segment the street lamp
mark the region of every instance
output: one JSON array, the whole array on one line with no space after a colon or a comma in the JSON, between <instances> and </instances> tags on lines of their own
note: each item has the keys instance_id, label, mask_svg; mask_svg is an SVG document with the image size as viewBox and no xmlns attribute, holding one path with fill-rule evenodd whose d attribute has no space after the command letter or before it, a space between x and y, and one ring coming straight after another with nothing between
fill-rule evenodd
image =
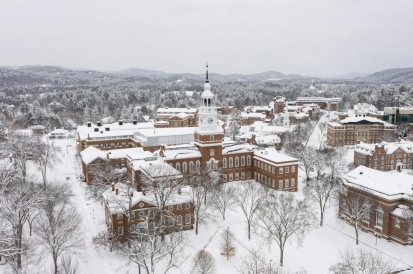
<instances>
[{"instance_id":1,"label":"street lamp","mask_svg":"<svg viewBox=\"0 0 413 274\"><path fill-rule=\"evenodd\" d=\"M272 264L272 259L270 259L270 266L269 271L270 269L269 274L273 273L272 272L271 266Z\"/></svg>"}]
</instances>

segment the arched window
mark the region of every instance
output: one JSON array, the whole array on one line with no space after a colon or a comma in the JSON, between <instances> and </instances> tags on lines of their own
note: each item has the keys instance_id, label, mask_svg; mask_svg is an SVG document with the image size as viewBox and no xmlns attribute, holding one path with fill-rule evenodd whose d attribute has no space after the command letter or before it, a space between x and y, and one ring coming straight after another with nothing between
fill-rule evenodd
<instances>
[{"instance_id":1,"label":"arched window","mask_svg":"<svg viewBox=\"0 0 413 274\"><path fill-rule=\"evenodd\" d=\"M194 172L194 168L195 168L194 164L191 160L189 164L189 170L191 173Z\"/></svg>"},{"instance_id":2,"label":"arched window","mask_svg":"<svg viewBox=\"0 0 413 274\"><path fill-rule=\"evenodd\" d=\"M239 156L235 157L235 167L238 167L239 165L239 157L237 157Z\"/></svg>"},{"instance_id":3,"label":"arched window","mask_svg":"<svg viewBox=\"0 0 413 274\"><path fill-rule=\"evenodd\" d=\"M182 171L183 173L187 173L187 163L185 162L183 162L182 167Z\"/></svg>"},{"instance_id":4,"label":"arched window","mask_svg":"<svg viewBox=\"0 0 413 274\"><path fill-rule=\"evenodd\" d=\"M178 224L182 224L182 217L183 216L179 215L177 217L177 222Z\"/></svg>"},{"instance_id":5,"label":"arched window","mask_svg":"<svg viewBox=\"0 0 413 274\"><path fill-rule=\"evenodd\" d=\"M171 217L169 217L168 220L168 226L173 226L174 224L174 219Z\"/></svg>"},{"instance_id":6,"label":"arched window","mask_svg":"<svg viewBox=\"0 0 413 274\"><path fill-rule=\"evenodd\" d=\"M196 170L199 171L200 171L200 162L198 159L196 162Z\"/></svg>"},{"instance_id":7,"label":"arched window","mask_svg":"<svg viewBox=\"0 0 413 274\"><path fill-rule=\"evenodd\" d=\"M383 226L383 220L384 212L381 206L379 205L377 209L376 210L376 226L381 227Z\"/></svg>"},{"instance_id":8,"label":"arched window","mask_svg":"<svg viewBox=\"0 0 413 274\"><path fill-rule=\"evenodd\" d=\"M215 161L214 159L210 159L209 164L209 169L212 169L210 170L214 169Z\"/></svg>"},{"instance_id":9,"label":"arched window","mask_svg":"<svg viewBox=\"0 0 413 274\"><path fill-rule=\"evenodd\" d=\"M232 168L233 166L233 159L231 156L229 159L229 168Z\"/></svg>"},{"instance_id":10,"label":"arched window","mask_svg":"<svg viewBox=\"0 0 413 274\"><path fill-rule=\"evenodd\" d=\"M176 170L180 171L180 164L178 161L176 164Z\"/></svg>"},{"instance_id":11,"label":"arched window","mask_svg":"<svg viewBox=\"0 0 413 274\"><path fill-rule=\"evenodd\" d=\"M247 158L247 166L250 166L251 164L251 156L248 155Z\"/></svg>"},{"instance_id":12,"label":"arched window","mask_svg":"<svg viewBox=\"0 0 413 274\"><path fill-rule=\"evenodd\" d=\"M391 164L394 164L394 160L391 160Z\"/></svg>"},{"instance_id":13,"label":"arched window","mask_svg":"<svg viewBox=\"0 0 413 274\"><path fill-rule=\"evenodd\" d=\"M227 159L225 158L223 158L223 168L227 168Z\"/></svg>"},{"instance_id":14,"label":"arched window","mask_svg":"<svg viewBox=\"0 0 413 274\"><path fill-rule=\"evenodd\" d=\"M363 219L365 222L369 222L370 220L370 207L368 207L368 209L367 207L363 213Z\"/></svg>"},{"instance_id":15,"label":"arched window","mask_svg":"<svg viewBox=\"0 0 413 274\"><path fill-rule=\"evenodd\" d=\"M210 156L215 156L215 152L214 149L210 149Z\"/></svg>"},{"instance_id":16,"label":"arched window","mask_svg":"<svg viewBox=\"0 0 413 274\"><path fill-rule=\"evenodd\" d=\"M185 217L185 222L186 224L190 224L191 222L191 215L189 214L188 213Z\"/></svg>"},{"instance_id":17,"label":"arched window","mask_svg":"<svg viewBox=\"0 0 413 274\"><path fill-rule=\"evenodd\" d=\"M245 166L245 158L243 155L241 158L241 166Z\"/></svg>"}]
</instances>

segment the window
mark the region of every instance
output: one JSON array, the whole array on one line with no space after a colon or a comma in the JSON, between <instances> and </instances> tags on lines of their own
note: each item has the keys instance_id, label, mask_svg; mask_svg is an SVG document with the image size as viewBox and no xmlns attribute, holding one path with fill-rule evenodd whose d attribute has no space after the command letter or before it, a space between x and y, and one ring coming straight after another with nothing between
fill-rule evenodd
<instances>
[{"instance_id":1,"label":"window","mask_svg":"<svg viewBox=\"0 0 413 274\"><path fill-rule=\"evenodd\" d=\"M139 216L142 217L146 214L143 214L146 212L144 210L140 210L139 212Z\"/></svg>"},{"instance_id":2,"label":"window","mask_svg":"<svg viewBox=\"0 0 413 274\"><path fill-rule=\"evenodd\" d=\"M276 180L272 179L272 188L275 188L275 181Z\"/></svg>"},{"instance_id":3,"label":"window","mask_svg":"<svg viewBox=\"0 0 413 274\"><path fill-rule=\"evenodd\" d=\"M288 188L289 186L289 179L285 179L285 187Z\"/></svg>"},{"instance_id":4,"label":"window","mask_svg":"<svg viewBox=\"0 0 413 274\"><path fill-rule=\"evenodd\" d=\"M177 222L178 224L182 224L182 217L183 216L179 215L177 217Z\"/></svg>"},{"instance_id":5,"label":"window","mask_svg":"<svg viewBox=\"0 0 413 274\"><path fill-rule=\"evenodd\" d=\"M118 235L123 235L123 227L118 227Z\"/></svg>"},{"instance_id":6,"label":"window","mask_svg":"<svg viewBox=\"0 0 413 274\"><path fill-rule=\"evenodd\" d=\"M214 141L214 136L212 135L210 135L210 141Z\"/></svg>"},{"instance_id":7,"label":"window","mask_svg":"<svg viewBox=\"0 0 413 274\"><path fill-rule=\"evenodd\" d=\"M272 167L272 173L275 173L275 167Z\"/></svg>"},{"instance_id":8,"label":"window","mask_svg":"<svg viewBox=\"0 0 413 274\"><path fill-rule=\"evenodd\" d=\"M251 177L251 171L247 171L246 176L247 179L250 179Z\"/></svg>"},{"instance_id":9,"label":"window","mask_svg":"<svg viewBox=\"0 0 413 274\"><path fill-rule=\"evenodd\" d=\"M241 179L244 180L245 178L245 172L241 172Z\"/></svg>"},{"instance_id":10,"label":"window","mask_svg":"<svg viewBox=\"0 0 413 274\"><path fill-rule=\"evenodd\" d=\"M245 158L243 155L241 158L241 166L245 166Z\"/></svg>"},{"instance_id":11,"label":"window","mask_svg":"<svg viewBox=\"0 0 413 274\"><path fill-rule=\"evenodd\" d=\"M261 162L261 169L264 169L264 163Z\"/></svg>"},{"instance_id":12,"label":"window","mask_svg":"<svg viewBox=\"0 0 413 274\"><path fill-rule=\"evenodd\" d=\"M238 181L239 179L239 173L235 173L235 180Z\"/></svg>"},{"instance_id":13,"label":"window","mask_svg":"<svg viewBox=\"0 0 413 274\"><path fill-rule=\"evenodd\" d=\"M117 219L123 219L123 214L117 214Z\"/></svg>"},{"instance_id":14,"label":"window","mask_svg":"<svg viewBox=\"0 0 413 274\"><path fill-rule=\"evenodd\" d=\"M196 167L197 171L200 171L200 162L198 159L196 162Z\"/></svg>"},{"instance_id":15,"label":"window","mask_svg":"<svg viewBox=\"0 0 413 274\"><path fill-rule=\"evenodd\" d=\"M185 218L185 220L186 224L190 224L191 222L191 215L189 214L187 214Z\"/></svg>"},{"instance_id":16,"label":"window","mask_svg":"<svg viewBox=\"0 0 413 274\"><path fill-rule=\"evenodd\" d=\"M399 228L400 228L400 221L401 220L397 219L395 221L395 226Z\"/></svg>"},{"instance_id":17,"label":"window","mask_svg":"<svg viewBox=\"0 0 413 274\"><path fill-rule=\"evenodd\" d=\"M285 173L289 173L289 167L285 167Z\"/></svg>"},{"instance_id":18,"label":"window","mask_svg":"<svg viewBox=\"0 0 413 274\"><path fill-rule=\"evenodd\" d=\"M281 180L279 180L279 189L283 188L283 181Z\"/></svg>"},{"instance_id":19,"label":"window","mask_svg":"<svg viewBox=\"0 0 413 274\"><path fill-rule=\"evenodd\" d=\"M135 217L135 212L133 211L130 212L130 217L133 218Z\"/></svg>"},{"instance_id":20,"label":"window","mask_svg":"<svg viewBox=\"0 0 413 274\"><path fill-rule=\"evenodd\" d=\"M210 156L215 156L215 150L214 149L210 149Z\"/></svg>"},{"instance_id":21,"label":"window","mask_svg":"<svg viewBox=\"0 0 413 274\"><path fill-rule=\"evenodd\" d=\"M258 173L258 181L261 181L261 175L262 174Z\"/></svg>"},{"instance_id":22,"label":"window","mask_svg":"<svg viewBox=\"0 0 413 274\"><path fill-rule=\"evenodd\" d=\"M177 205L177 210L182 210L182 205L180 204Z\"/></svg>"},{"instance_id":23,"label":"window","mask_svg":"<svg viewBox=\"0 0 413 274\"><path fill-rule=\"evenodd\" d=\"M247 156L247 166L250 166L251 164L251 156Z\"/></svg>"},{"instance_id":24,"label":"window","mask_svg":"<svg viewBox=\"0 0 413 274\"><path fill-rule=\"evenodd\" d=\"M370 208L367 208L363 213L363 221L364 221L368 223L369 223L370 219Z\"/></svg>"},{"instance_id":25,"label":"window","mask_svg":"<svg viewBox=\"0 0 413 274\"><path fill-rule=\"evenodd\" d=\"M233 174L229 174L229 181L233 181Z\"/></svg>"},{"instance_id":26,"label":"window","mask_svg":"<svg viewBox=\"0 0 413 274\"><path fill-rule=\"evenodd\" d=\"M223 158L223 168L227 168L227 159L225 158Z\"/></svg>"},{"instance_id":27,"label":"window","mask_svg":"<svg viewBox=\"0 0 413 274\"><path fill-rule=\"evenodd\" d=\"M295 166L292 166L291 168L291 172L295 172Z\"/></svg>"},{"instance_id":28,"label":"window","mask_svg":"<svg viewBox=\"0 0 413 274\"><path fill-rule=\"evenodd\" d=\"M235 167L238 167L239 165L239 157L237 157L239 156L235 157Z\"/></svg>"},{"instance_id":29,"label":"window","mask_svg":"<svg viewBox=\"0 0 413 274\"><path fill-rule=\"evenodd\" d=\"M190 208L190 203L186 203L185 208L188 209Z\"/></svg>"},{"instance_id":30,"label":"window","mask_svg":"<svg viewBox=\"0 0 413 274\"><path fill-rule=\"evenodd\" d=\"M231 156L229 159L229 168L232 168L233 166L233 159Z\"/></svg>"},{"instance_id":31,"label":"window","mask_svg":"<svg viewBox=\"0 0 413 274\"><path fill-rule=\"evenodd\" d=\"M183 173L187 173L187 163L185 162L183 162L182 167L182 171Z\"/></svg>"},{"instance_id":32,"label":"window","mask_svg":"<svg viewBox=\"0 0 413 274\"><path fill-rule=\"evenodd\" d=\"M189 163L189 170L191 173L195 171L194 169L195 167L193 162L191 160Z\"/></svg>"},{"instance_id":33,"label":"window","mask_svg":"<svg viewBox=\"0 0 413 274\"><path fill-rule=\"evenodd\" d=\"M257 172L254 172L254 179L257 180Z\"/></svg>"},{"instance_id":34,"label":"window","mask_svg":"<svg viewBox=\"0 0 413 274\"><path fill-rule=\"evenodd\" d=\"M153 208L149 209L149 215L152 215L153 213L153 209L151 209Z\"/></svg>"},{"instance_id":35,"label":"window","mask_svg":"<svg viewBox=\"0 0 413 274\"><path fill-rule=\"evenodd\" d=\"M176 170L180 171L180 163L178 163L180 162L176 163Z\"/></svg>"},{"instance_id":36,"label":"window","mask_svg":"<svg viewBox=\"0 0 413 274\"><path fill-rule=\"evenodd\" d=\"M279 174L283 174L283 168L281 166L279 169Z\"/></svg>"},{"instance_id":37,"label":"window","mask_svg":"<svg viewBox=\"0 0 413 274\"><path fill-rule=\"evenodd\" d=\"M227 182L227 175L225 173L223 176L223 181L226 182Z\"/></svg>"},{"instance_id":38,"label":"window","mask_svg":"<svg viewBox=\"0 0 413 274\"><path fill-rule=\"evenodd\" d=\"M169 217L168 220L168 226L173 226L174 224L174 219L171 217Z\"/></svg>"},{"instance_id":39,"label":"window","mask_svg":"<svg viewBox=\"0 0 413 274\"><path fill-rule=\"evenodd\" d=\"M383 226L383 217L384 213L382 208L383 207L379 206L376 211L376 226L381 227Z\"/></svg>"},{"instance_id":40,"label":"window","mask_svg":"<svg viewBox=\"0 0 413 274\"><path fill-rule=\"evenodd\" d=\"M173 206L168 206L168 211L173 211Z\"/></svg>"},{"instance_id":41,"label":"window","mask_svg":"<svg viewBox=\"0 0 413 274\"><path fill-rule=\"evenodd\" d=\"M295 187L295 180L293 177L291 180L291 187Z\"/></svg>"}]
</instances>

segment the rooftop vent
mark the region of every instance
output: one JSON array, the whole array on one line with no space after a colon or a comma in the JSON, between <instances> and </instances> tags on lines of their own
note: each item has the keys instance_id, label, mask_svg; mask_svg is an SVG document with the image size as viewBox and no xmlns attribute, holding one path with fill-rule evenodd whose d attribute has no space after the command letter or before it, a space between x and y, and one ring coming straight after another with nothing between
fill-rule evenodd
<instances>
[{"instance_id":1,"label":"rooftop vent","mask_svg":"<svg viewBox=\"0 0 413 274\"><path fill-rule=\"evenodd\" d=\"M94 128L94 132L99 132L99 128Z\"/></svg>"},{"instance_id":2,"label":"rooftop vent","mask_svg":"<svg viewBox=\"0 0 413 274\"><path fill-rule=\"evenodd\" d=\"M121 120L119 120L118 123L119 125L123 125L123 121Z\"/></svg>"},{"instance_id":3,"label":"rooftop vent","mask_svg":"<svg viewBox=\"0 0 413 274\"><path fill-rule=\"evenodd\" d=\"M364 172L360 172L360 175L364 174L362 173Z\"/></svg>"},{"instance_id":4,"label":"rooftop vent","mask_svg":"<svg viewBox=\"0 0 413 274\"><path fill-rule=\"evenodd\" d=\"M98 121L97 124L97 126L102 126L102 122L100 121Z\"/></svg>"},{"instance_id":5,"label":"rooftop vent","mask_svg":"<svg viewBox=\"0 0 413 274\"><path fill-rule=\"evenodd\" d=\"M87 122L87 127L91 127L92 123L91 122Z\"/></svg>"},{"instance_id":6,"label":"rooftop vent","mask_svg":"<svg viewBox=\"0 0 413 274\"><path fill-rule=\"evenodd\" d=\"M110 129L111 128L107 127L106 126L105 131L110 131Z\"/></svg>"},{"instance_id":7,"label":"rooftop vent","mask_svg":"<svg viewBox=\"0 0 413 274\"><path fill-rule=\"evenodd\" d=\"M137 125L137 121L135 120L133 120L133 125Z\"/></svg>"}]
</instances>

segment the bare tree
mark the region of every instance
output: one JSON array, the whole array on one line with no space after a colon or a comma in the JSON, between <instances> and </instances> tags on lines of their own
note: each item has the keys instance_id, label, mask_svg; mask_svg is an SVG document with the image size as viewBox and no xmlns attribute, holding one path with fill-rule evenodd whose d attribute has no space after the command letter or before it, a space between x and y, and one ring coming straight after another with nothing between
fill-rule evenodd
<instances>
[{"instance_id":1,"label":"bare tree","mask_svg":"<svg viewBox=\"0 0 413 274\"><path fill-rule=\"evenodd\" d=\"M198 236L198 229L200 224L203 224L213 220L215 216L211 210L214 205L214 200L212 196L212 192L219 182L219 173L206 169L202 169L197 172L192 173L189 178L193 185L191 189L191 200L194 207L194 211L193 215L195 223L195 232Z\"/></svg>"},{"instance_id":2,"label":"bare tree","mask_svg":"<svg viewBox=\"0 0 413 274\"><path fill-rule=\"evenodd\" d=\"M259 235L268 245L271 245L274 240L280 248L280 266L283 266L284 251L287 240L295 238L298 243L302 243L306 234L314 225L315 216L309 203L305 200L295 200L293 193L271 193L264 199L263 204L259 207L257 217L255 233Z\"/></svg>"},{"instance_id":3,"label":"bare tree","mask_svg":"<svg viewBox=\"0 0 413 274\"><path fill-rule=\"evenodd\" d=\"M33 156L33 151L36 145L35 140L30 138L13 138L5 144L6 148L5 149L10 155L12 157L13 163L21 172L21 176L25 179L27 174L27 163Z\"/></svg>"},{"instance_id":4,"label":"bare tree","mask_svg":"<svg viewBox=\"0 0 413 274\"><path fill-rule=\"evenodd\" d=\"M220 184L218 185L212 189L213 208L217 210L222 214L223 220L225 220L225 216L226 210L230 209L231 208L236 204L235 201L235 192L234 188L227 184Z\"/></svg>"},{"instance_id":5,"label":"bare tree","mask_svg":"<svg viewBox=\"0 0 413 274\"><path fill-rule=\"evenodd\" d=\"M309 174L310 170L314 165L314 164L318 159L316 155L316 151L315 148L310 146L311 147L306 147L297 155L296 156L300 161L301 166L303 167L306 174L306 180L309 181Z\"/></svg>"},{"instance_id":6,"label":"bare tree","mask_svg":"<svg viewBox=\"0 0 413 274\"><path fill-rule=\"evenodd\" d=\"M57 274L59 269L59 264L58 260L61 255L75 255L80 256L85 248L83 235L84 233L82 226L82 218L77 212L75 207L68 202L66 195L72 195L68 192L64 193L57 193L53 191L67 191L67 189L61 188L54 188L47 200L42 208L40 217L36 220L35 225L36 240L42 251L42 256L46 257L51 255L54 263L54 273ZM56 199L56 197L60 197L60 199Z\"/></svg>"},{"instance_id":7,"label":"bare tree","mask_svg":"<svg viewBox=\"0 0 413 274\"><path fill-rule=\"evenodd\" d=\"M48 168L52 168L54 163L59 162L60 160L57 156L56 152L56 148L53 142L48 143L50 142L45 143L40 140L39 139L33 150L33 158L34 162L38 165L42 175L44 189L46 189L47 183L47 176L46 178Z\"/></svg>"},{"instance_id":8,"label":"bare tree","mask_svg":"<svg viewBox=\"0 0 413 274\"><path fill-rule=\"evenodd\" d=\"M228 261L229 257L235 256L236 249L235 245L235 241L233 232L228 228L223 231L221 235L221 238L219 242L221 253L221 255L225 256L227 259Z\"/></svg>"},{"instance_id":9,"label":"bare tree","mask_svg":"<svg viewBox=\"0 0 413 274\"><path fill-rule=\"evenodd\" d=\"M368 250L361 248L354 252L348 249L344 252L340 252L341 261L329 268L330 273L339 274L383 274L394 273L395 269L395 264L393 261L383 257L381 253Z\"/></svg>"},{"instance_id":10,"label":"bare tree","mask_svg":"<svg viewBox=\"0 0 413 274\"><path fill-rule=\"evenodd\" d=\"M247 231L248 239L251 240L251 227L256 214L263 201L267 194L266 190L261 186L255 182L251 180L245 182L242 182L235 191L235 201L242 211L247 221Z\"/></svg>"},{"instance_id":11,"label":"bare tree","mask_svg":"<svg viewBox=\"0 0 413 274\"><path fill-rule=\"evenodd\" d=\"M78 262L71 257L69 256L62 256L60 264L58 273L61 274L80 274L81 272Z\"/></svg>"},{"instance_id":12,"label":"bare tree","mask_svg":"<svg viewBox=\"0 0 413 274\"><path fill-rule=\"evenodd\" d=\"M325 208L327 204L331 199L335 197L340 185L339 179L335 178L332 179L330 176L325 176L318 180L313 181L305 186L304 190L304 194L306 198L318 204L320 211L320 226L323 226L323 223Z\"/></svg>"},{"instance_id":13,"label":"bare tree","mask_svg":"<svg viewBox=\"0 0 413 274\"><path fill-rule=\"evenodd\" d=\"M324 150L315 150L315 158L313 162L313 166L315 170L316 174L316 179L319 180L323 173L328 167L327 162L328 164L329 155L328 151Z\"/></svg>"},{"instance_id":14,"label":"bare tree","mask_svg":"<svg viewBox=\"0 0 413 274\"><path fill-rule=\"evenodd\" d=\"M91 181L87 186L87 192L92 198L96 200L101 201L103 192L106 191L111 184L120 182L125 183L131 180L126 168L118 169L113 163L109 161L107 162L98 164L91 167L89 172L93 175L93 179Z\"/></svg>"},{"instance_id":15,"label":"bare tree","mask_svg":"<svg viewBox=\"0 0 413 274\"><path fill-rule=\"evenodd\" d=\"M193 270L195 274L212 274L216 273L216 265L215 260L211 253L203 249L198 251L193 259L193 266L194 266Z\"/></svg>"},{"instance_id":16,"label":"bare tree","mask_svg":"<svg viewBox=\"0 0 413 274\"><path fill-rule=\"evenodd\" d=\"M111 229L98 233L92 240L92 243L95 247L100 248L105 248L105 247L109 248L109 251L112 252L118 245L122 240L122 238L115 232Z\"/></svg>"},{"instance_id":17,"label":"bare tree","mask_svg":"<svg viewBox=\"0 0 413 274\"><path fill-rule=\"evenodd\" d=\"M339 208L338 217L342 219L347 222L354 227L356 236L356 245L360 244L359 243L359 237L358 233L359 227L362 223L363 220L370 220L370 210L372 203L369 193L367 189L349 188L345 186L341 186L339 190Z\"/></svg>"},{"instance_id":18,"label":"bare tree","mask_svg":"<svg viewBox=\"0 0 413 274\"><path fill-rule=\"evenodd\" d=\"M26 248L23 244L23 230L25 225L32 219L36 212L42 205L44 201L43 193L41 191L38 184L31 182L30 178L16 177L9 185L5 195L0 195L0 219L3 225L7 226L7 230L12 233L14 241L13 249L15 249L15 263L14 267L20 271L22 268L22 255L26 252Z\"/></svg>"},{"instance_id":19,"label":"bare tree","mask_svg":"<svg viewBox=\"0 0 413 274\"><path fill-rule=\"evenodd\" d=\"M179 267L186 259L184 256L184 249L188 244L188 240L181 230L165 235L164 224L160 217L160 213L155 211L153 216L143 216L138 224L130 227L130 244L119 245L118 253L126 262L124 267L131 267L136 266L143 269L147 273L153 274L156 273L167 273L170 269ZM162 260L162 263L163 270L159 270L158 265Z\"/></svg>"}]
</instances>

